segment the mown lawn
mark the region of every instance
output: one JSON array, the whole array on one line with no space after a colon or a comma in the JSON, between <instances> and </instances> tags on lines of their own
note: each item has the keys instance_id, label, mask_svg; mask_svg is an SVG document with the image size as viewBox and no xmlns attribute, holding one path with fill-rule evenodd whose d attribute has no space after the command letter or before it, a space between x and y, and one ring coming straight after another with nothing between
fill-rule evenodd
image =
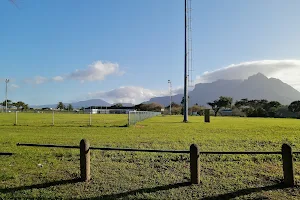
<instances>
[{"instance_id":1,"label":"mown lawn","mask_svg":"<svg viewBox=\"0 0 300 200\"><path fill-rule=\"evenodd\" d=\"M75 113L55 112L54 113L48 111L48 112L35 113L17 112L17 122L16 119L16 112L8 113L0 113L0 125L5 126L9 126L17 124L19 126L43 126L41 127L49 126L53 126L53 120L54 122L54 126L67 127L79 127L90 126L90 121L92 126L101 127L106 127L125 126L128 122L127 115L123 114L117 116L113 114L106 114L102 115L96 114L91 115L91 121L90 119L90 114Z\"/></svg>"},{"instance_id":2,"label":"mown lawn","mask_svg":"<svg viewBox=\"0 0 300 200\"><path fill-rule=\"evenodd\" d=\"M16 143L28 143L78 145L82 138L88 139L92 146L127 147L148 149L169 149L188 150L191 143L195 143L204 151L279 151L283 142L291 144L294 151L300 151L300 120L292 119L271 119L237 118L223 117L211 118L211 123L205 124L202 117L190 117L190 123L182 123L182 116L158 116L139 123L135 126L127 127L110 126L124 120L126 124L126 115L97 115L100 121L111 120L109 125L96 127L76 126L72 123L59 126L45 126L38 118L28 117L27 125L14 126L1 121L6 116L0 115L0 152L14 152L14 156L0 156L0 199L117 199L243 199L300 199L300 188L281 188L282 174L281 155L275 155L201 155L201 185L189 185L189 155L151 153L91 151L91 170L92 180L87 183L76 181L79 176L79 150L51 148L17 147ZM295 156L295 176L297 184L300 184L300 156ZM86 121L87 115L81 115Z\"/></svg>"}]
</instances>

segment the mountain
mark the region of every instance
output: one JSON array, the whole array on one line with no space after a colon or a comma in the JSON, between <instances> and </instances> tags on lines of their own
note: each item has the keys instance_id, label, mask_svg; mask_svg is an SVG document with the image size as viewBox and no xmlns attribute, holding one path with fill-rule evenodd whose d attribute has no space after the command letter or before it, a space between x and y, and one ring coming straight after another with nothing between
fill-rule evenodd
<instances>
[{"instance_id":1,"label":"mountain","mask_svg":"<svg viewBox=\"0 0 300 200\"><path fill-rule=\"evenodd\" d=\"M88 107L91 106L111 106L111 104L103 100L99 99L91 99L89 100L81 101L73 103L71 103L74 108Z\"/></svg>"},{"instance_id":2,"label":"mountain","mask_svg":"<svg viewBox=\"0 0 300 200\"><path fill-rule=\"evenodd\" d=\"M107 102L100 99L92 99L88 100L82 101L70 103L64 103L64 105L66 105L70 104L74 107L72 108L77 108L93 106L111 106L111 104ZM52 108L56 108L57 104L50 104L48 105L32 105L29 107L36 108L46 108L44 107Z\"/></svg>"},{"instance_id":3,"label":"mountain","mask_svg":"<svg viewBox=\"0 0 300 200\"><path fill-rule=\"evenodd\" d=\"M196 84L194 90L189 92L190 101L190 105L196 104L207 106L207 102L212 101L219 98L219 96L231 96L234 100L239 100L243 98L254 99L264 99L278 101L282 104L287 105L296 100L300 100L300 92L295 89L294 88L278 79L272 78L268 78L262 74L258 73L243 80L218 80L214 82L210 83L202 83ZM155 97L144 103L149 103L154 102L162 104L166 106L170 105L170 99L169 95L164 97ZM183 96L182 94L173 96L172 101L176 103L180 104Z\"/></svg>"}]
</instances>

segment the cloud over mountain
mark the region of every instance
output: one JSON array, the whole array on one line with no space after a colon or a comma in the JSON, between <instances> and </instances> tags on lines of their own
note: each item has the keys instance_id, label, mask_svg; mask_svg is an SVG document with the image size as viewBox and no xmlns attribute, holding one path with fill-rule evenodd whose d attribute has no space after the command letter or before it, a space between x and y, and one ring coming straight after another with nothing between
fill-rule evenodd
<instances>
[{"instance_id":1,"label":"cloud over mountain","mask_svg":"<svg viewBox=\"0 0 300 200\"><path fill-rule=\"evenodd\" d=\"M90 93L88 93L89 98L100 98L111 103L118 103L116 102L124 103L124 102L128 103L132 103L134 104L142 102L156 96L163 96L168 94L168 91L163 91L146 89L142 87L134 86L124 86L108 91L102 91Z\"/></svg>"},{"instance_id":2,"label":"cloud over mountain","mask_svg":"<svg viewBox=\"0 0 300 200\"><path fill-rule=\"evenodd\" d=\"M265 75L270 78L270 77L277 78L299 90L300 90L300 60L260 60L262 61L257 61L243 62L238 64L234 64L209 72L205 72L201 75L196 77L196 83L206 83L215 81L219 79L231 80L232 79L246 79L250 76L259 72Z\"/></svg>"}]
</instances>

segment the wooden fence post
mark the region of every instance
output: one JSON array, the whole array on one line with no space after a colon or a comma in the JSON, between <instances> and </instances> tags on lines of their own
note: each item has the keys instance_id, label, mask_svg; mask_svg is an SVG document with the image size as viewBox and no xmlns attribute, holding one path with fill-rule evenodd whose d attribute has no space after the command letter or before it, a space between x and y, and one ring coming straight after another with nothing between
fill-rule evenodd
<instances>
[{"instance_id":1,"label":"wooden fence post","mask_svg":"<svg viewBox=\"0 0 300 200\"><path fill-rule=\"evenodd\" d=\"M284 184L287 186L293 187L295 183L294 180L294 176L293 161L293 157L292 150L291 146L287 144L283 144L282 147L282 154L283 168L284 180Z\"/></svg>"},{"instance_id":2,"label":"wooden fence post","mask_svg":"<svg viewBox=\"0 0 300 200\"><path fill-rule=\"evenodd\" d=\"M16 111L15 114L15 124L13 125L17 125L18 119L18 111Z\"/></svg>"},{"instance_id":3,"label":"wooden fence post","mask_svg":"<svg viewBox=\"0 0 300 200\"><path fill-rule=\"evenodd\" d=\"M54 111L53 109L52 116L52 126L54 126Z\"/></svg>"},{"instance_id":4,"label":"wooden fence post","mask_svg":"<svg viewBox=\"0 0 300 200\"><path fill-rule=\"evenodd\" d=\"M90 179L90 145L88 140L84 139L83 138L80 142L80 162L81 180L84 181L89 181Z\"/></svg>"},{"instance_id":5,"label":"wooden fence post","mask_svg":"<svg viewBox=\"0 0 300 200\"><path fill-rule=\"evenodd\" d=\"M205 114L204 112L205 116L205 122L209 123L210 121L210 109L205 109Z\"/></svg>"},{"instance_id":6,"label":"wooden fence post","mask_svg":"<svg viewBox=\"0 0 300 200\"><path fill-rule=\"evenodd\" d=\"M192 144L190 147L190 164L191 182L193 184L200 184L200 165L199 150L198 146L196 144Z\"/></svg>"}]
</instances>

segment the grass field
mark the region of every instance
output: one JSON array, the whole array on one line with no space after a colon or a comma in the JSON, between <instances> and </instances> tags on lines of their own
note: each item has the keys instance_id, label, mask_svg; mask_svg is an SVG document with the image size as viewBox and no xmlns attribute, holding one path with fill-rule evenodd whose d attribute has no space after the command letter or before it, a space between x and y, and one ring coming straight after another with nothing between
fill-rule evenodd
<instances>
[{"instance_id":1,"label":"grass field","mask_svg":"<svg viewBox=\"0 0 300 200\"><path fill-rule=\"evenodd\" d=\"M67 120L60 126L50 126L43 124L42 117L32 114L24 116L27 122L14 127L3 113L0 117L1 128L0 133L0 152L14 152L14 156L0 156L0 199L124 199L249 199L300 199L300 188L281 188L282 177L281 155L204 155L200 156L201 164L201 185L188 185L190 176L189 169L189 155L127 152L91 151L91 170L92 180L87 183L75 181L79 176L79 150L72 149L17 147L16 143L27 143L77 145L82 138L89 139L91 146L112 147L124 147L150 149L169 149L188 150L191 143L195 143L204 151L280 151L282 143L286 142L292 145L294 151L300 151L300 120L292 119L277 119L212 117L210 124L205 124L202 117L190 117L190 123L181 123L183 116L158 116L139 123L135 126L127 127L111 126L126 124L126 115L92 115L99 120L99 127L87 127L88 115L80 115L87 123L83 127L75 126L71 119L76 115L67 114L60 120ZM296 182L300 185L300 156L295 156L295 174Z\"/></svg>"},{"instance_id":2,"label":"grass field","mask_svg":"<svg viewBox=\"0 0 300 200\"><path fill-rule=\"evenodd\" d=\"M53 116L52 112L38 113L26 113L18 112L17 117L17 125L22 126L53 126ZM90 114L77 114L73 113L73 114L61 112L54 112L54 125L62 127L62 126L67 127L73 126L76 127L80 127L89 126L90 120ZM125 126L127 123L127 115L118 115L117 119L115 114L111 114L100 115L98 114L92 114L91 117L91 125L98 127L106 127ZM15 112L11 113L0 113L0 121L2 126L10 126L15 124L16 120L16 116Z\"/></svg>"}]
</instances>

